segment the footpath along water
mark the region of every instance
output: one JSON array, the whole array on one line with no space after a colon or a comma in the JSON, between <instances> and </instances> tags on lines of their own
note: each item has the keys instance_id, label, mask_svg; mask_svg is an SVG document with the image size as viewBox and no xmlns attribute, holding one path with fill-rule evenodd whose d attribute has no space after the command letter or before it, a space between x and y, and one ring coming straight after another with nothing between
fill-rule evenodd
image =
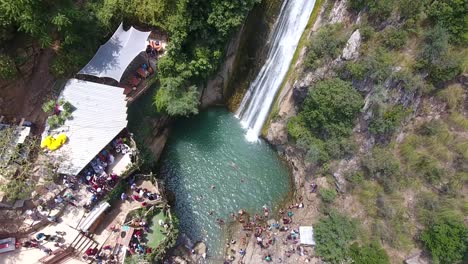
<instances>
[{"instance_id":1,"label":"footpath along water","mask_svg":"<svg viewBox=\"0 0 468 264\"><path fill-rule=\"evenodd\" d=\"M262 206L266 204L270 208L283 200L290 190L290 179L287 168L267 143L262 141L251 143L246 140L243 129L234 115L223 108L214 108L203 112L196 116L178 122L174 127L162 160L162 167L161 171L166 180L166 187L176 195L175 211L179 218L181 232L187 234L194 242L202 240L208 244L208 256L221 257L224 243L223 230L216 222L217 218L229 219L229 214L244 209L250 212L261 212Z\"/></svg>"}]
</instances>

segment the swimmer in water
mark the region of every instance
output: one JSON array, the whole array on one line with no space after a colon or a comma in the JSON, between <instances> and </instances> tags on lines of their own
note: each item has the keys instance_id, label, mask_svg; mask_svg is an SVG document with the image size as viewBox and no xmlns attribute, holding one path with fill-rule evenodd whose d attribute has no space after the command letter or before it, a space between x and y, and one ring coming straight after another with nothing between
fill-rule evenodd
<instances>
[{"instance_id":1,"label":"swimmer in water","mask_svg":"<svg viewBox=\"0 0 468 264\"><path fill-rule=\"evenodd\" d=\"M234 169L237 170L239 169L237 165L237 164L232 161L231 161L229 165Z\"/></svg>"},{"instance_id":2,"label":"swimmer in water","mask_svg":"<svg viewBox=\"0 0 468 264\"><path fill-rule=\"evenodd\" d=\"M215 186L213 185L211 185L211 189L215 189Z\"/></svg>"}]
</instances>

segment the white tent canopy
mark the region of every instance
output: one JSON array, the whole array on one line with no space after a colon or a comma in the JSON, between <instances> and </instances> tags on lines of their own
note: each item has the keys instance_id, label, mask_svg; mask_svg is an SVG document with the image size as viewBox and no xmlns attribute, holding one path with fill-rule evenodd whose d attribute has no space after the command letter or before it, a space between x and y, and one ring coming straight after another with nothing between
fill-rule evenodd
<instances>
[{"instance_id":1,"label":"white tent canopy","mask_svg":"<svg viewBox=\"0 0 468 264\"><path fill-rule=\"evenodd\" d=\"M127 126L127 108L124 94L122 88L74 79L70 79L66 84L60 98L70 103L75 109L72 113L72 119L65 121L64 125L52 131L45 131L43 137L47 136L47 134L54 135L61 133L65 133L68 138L67 142L59 149L53 152L52 155L56 156L60 164L57 172L70 175L76 175L115 137Z\"/></svg>"},{"instance_id":2,"label":"white tent canopy","mask_svg":"<svg viewBox=\"0 0 468 264\"><path fill-rule=\"evenodd\" d=\"M315 245L316 244L314 238L313 227L311 226L300 226L299 229L300 239L300 243L304 245Z\"/></svg>"},{"instance_id":3,"label":"white tent canopy","mask_svg":"<svg viewBox=\"0 0 468 264\"><path fill-rule=\"evenodd\" d=\"M141 52L145 50L147 44L146 42L151 32L143 32L131 27L128 31L124 31L122 23L115 32L111 38L103 45L98 50L92 59L84 68L79 71L79 74L93 75L99 77L106 77L116 79L119 83L124 72L133 59Z\"/></svg>"}]
</instances>

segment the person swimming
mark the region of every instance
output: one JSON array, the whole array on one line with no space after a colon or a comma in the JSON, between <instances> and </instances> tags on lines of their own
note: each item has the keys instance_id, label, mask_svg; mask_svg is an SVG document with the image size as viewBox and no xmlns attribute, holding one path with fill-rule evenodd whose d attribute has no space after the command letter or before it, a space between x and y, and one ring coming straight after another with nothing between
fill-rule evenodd
<instances>
[{"instance_id":1,"label":"person swimming","mask_svg":"<svg viewBox=\"0 0 468 264\"><path fill-rule=\"evenodd\" d=\"M234 169L236 170L240 169L239 168L236 163L235 164L232 160L229 165L230 166Z\"/></svg>"}]
</instances>

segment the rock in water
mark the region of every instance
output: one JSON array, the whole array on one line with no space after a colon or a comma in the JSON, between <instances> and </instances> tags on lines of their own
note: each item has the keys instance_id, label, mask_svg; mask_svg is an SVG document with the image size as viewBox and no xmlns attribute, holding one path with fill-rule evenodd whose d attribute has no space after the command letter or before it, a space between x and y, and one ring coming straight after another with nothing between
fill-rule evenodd
<instances>
[{"instance_id":1,"label":"rock in water","mask_svg":"<svg viewBox=\"0 0 468 264\"><path fill-rule=\"evenodd\" d=\"M356 30L351 36L348 41L344 49L343 50L341 58L344 60L352 60L356 59L359 55L359 49L361 42L361 36L359 30Z\"/></svg>"}]
</instances>

